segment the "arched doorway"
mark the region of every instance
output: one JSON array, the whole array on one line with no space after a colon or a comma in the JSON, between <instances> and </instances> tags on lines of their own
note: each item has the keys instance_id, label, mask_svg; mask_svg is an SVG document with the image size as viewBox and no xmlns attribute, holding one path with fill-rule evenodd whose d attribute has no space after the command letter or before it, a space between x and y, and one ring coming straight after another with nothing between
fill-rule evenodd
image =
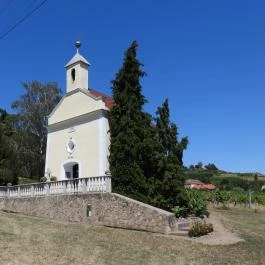
<instances>
[{"instance_id":1,"label":"arched doorway","mask_svg":"<svg viewBox=\"0 0 265 265\"><path fill-rule=\"evenodd\" d=\"M62 167L62 179L73 179L80 178L80 163L77 161L73 160L67 161L66 160Z\"/></svg>"}]
</instances>

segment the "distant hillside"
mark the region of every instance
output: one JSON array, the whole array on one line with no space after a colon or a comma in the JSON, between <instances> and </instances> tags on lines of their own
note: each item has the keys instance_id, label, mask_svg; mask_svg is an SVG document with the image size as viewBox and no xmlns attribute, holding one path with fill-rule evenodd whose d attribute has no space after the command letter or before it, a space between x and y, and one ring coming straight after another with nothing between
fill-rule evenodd
<instances>
[{"instance_id":1,"label":"distant hillside","mask_svg":"<svg viewBox=\"0 0 265 265\"><path fill-rule=\"evenodd\" d=\"M245 190L251 185L252 189L259 190L261 189L262 185L265 185L265 176L258 172L249 172L243 173L231 172L227 172L218 168L216 165L212 164L204 165L200 162L200 163L186 167L184 171L187 179L197 179L205 183L211 183L217 185L217 187L224 189L231 189L240 187Z\"/></svg>"},{"instance_id":2,"label":"distant hillside","mask_svg":"<svg viewBox=\"0 0 265 265\"><path fill-rule=\"evenodd\" d=\"M235 173L222 171L218 171L215 175L217 177L237 177L249 180L251 181L252 180L265 180L265 175L263 175L260 173Z\"/></svg>"}]
</instances>

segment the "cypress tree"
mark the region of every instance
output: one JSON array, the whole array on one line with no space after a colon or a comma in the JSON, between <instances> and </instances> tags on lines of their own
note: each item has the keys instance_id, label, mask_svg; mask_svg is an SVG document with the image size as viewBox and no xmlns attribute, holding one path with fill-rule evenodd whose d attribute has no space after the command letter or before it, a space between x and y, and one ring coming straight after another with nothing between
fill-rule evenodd
<instances>
[{"instance_id":1,"label":"cypress tree","mask_svg":"<svg viewBox=\"0 0 265 265\"><path fill-rule=\"evenodd\" d=\"M142 201L147 202L159 207L169 210L176 205L182 205L186 202L183 196L184 184L184 175L182 170L183 164L182 158L183 152L187 146L189 140L185 137L178 141L178 130L175 124L170 122L170 115L169 111L168 100L165 101L162 106L158 108L157 112L156 125L151 124L152 118L148 113L143 111L143 106L147 101L143 95L140 80L145 74L141 69L142 65L136 57L137 49L137 43L134 41L125 53L123 64L112 83L112 92L115 105L109 113L110 134L111 138L109 160L113 186L114 191Z\"/></svg>"},{"instance_id":2,"label":"cypress tree","mask_svg":"<svg viewBox=\"0 0 265 265\"><path fill-rule=\"evenodd\" d=\"M16 134L17 134L16 129L14 126L14 122L17 116L8 114L5 110L0 109L0 185L5 185L8 183L17 184L19 172L19 167L17 161L18 160Z\"/></svg>"},{"instance_id":3,"label":"cypress tree","mask_svg":"<svg viewBox=\"0 0 265 265\"><path fill-rule=\"evenodd\" d=\"M180 204L181 205L185 204L184 192L184 182L183 163L182 159L183 155L183 151L187 148L188 141L187 137L182 138L179 142L178 137L178 130L176 124L170 122L170 113L169 109L168 100L166 99L162 105L157 111L156 125L157 139L159 143L160 149L158 168L155 178L154 190L153 191L154 204L162 208L169 210L175 206Z\"/></svg>"},{"instance_id":4,"label":"cypress tree","mask_svg":"<svg viewBox=\"0 0 265 265\"><path fill-rule=\"evenodd\" d=\"M143 95L140 80L145 74L141 69L142 65L137 58L137 44L135 40L125 53L123 64L119 71L117 72L115 80L112 81L112 92L115 105L111 110L109 114L110 135L111 137L109 160L113 186L114 191L134 198L143 201L147 202L147 198L150 191L148 177L146 173L148 160L152 159L149 153L151 148L150 142L152 142L152 138L151 117L143 111L143 106L147 101Z\"/></svg>"}]
</instances>

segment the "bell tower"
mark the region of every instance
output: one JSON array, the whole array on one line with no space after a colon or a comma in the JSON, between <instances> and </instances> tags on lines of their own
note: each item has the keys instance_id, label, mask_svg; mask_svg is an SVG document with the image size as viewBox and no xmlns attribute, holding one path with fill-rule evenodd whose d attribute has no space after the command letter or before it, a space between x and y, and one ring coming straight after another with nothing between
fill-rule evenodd
<instances>
[{"instance_id":1,"label":"bell tower","mask_svg":"<svg viewBox=\"0 0 265 265\"><path fill-rule=\"evenodd\" d=\"M75 44L77 51L76 53L70 61L65 65L66 71L66 92L68 93L76 89L80 88L84 89L88 89L88 69L90 65L90 63L79 53L79 49L81 46L81 42L77 41Z\"/></svg>"}]
</instances>

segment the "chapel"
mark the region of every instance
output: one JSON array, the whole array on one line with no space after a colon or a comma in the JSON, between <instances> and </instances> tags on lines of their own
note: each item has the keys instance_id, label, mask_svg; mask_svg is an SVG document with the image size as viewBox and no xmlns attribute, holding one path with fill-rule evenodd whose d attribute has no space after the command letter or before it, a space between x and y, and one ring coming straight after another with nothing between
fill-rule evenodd
<instances>
[{"instance_id":1,"label":"chapel","mask_svg":"<svg viewBox=\"0 0 265 265\"><path fill-rule=\"evenodd\" d=\"M66 92L61 100L48 117L48 131L45 170L45 174L48 179L65 180L79 178L84 178L98 176L104 176L109 173L108 152L108 148L110 143L109 126L107 117L107 113L113 105L113 101L111 97L105 95L89 87L89 77L88 72L91 64L81 55L79 51L81 44L78 40L76 43L77 52L65 66L66 72Z\"/></svg>"}]
</instances>

